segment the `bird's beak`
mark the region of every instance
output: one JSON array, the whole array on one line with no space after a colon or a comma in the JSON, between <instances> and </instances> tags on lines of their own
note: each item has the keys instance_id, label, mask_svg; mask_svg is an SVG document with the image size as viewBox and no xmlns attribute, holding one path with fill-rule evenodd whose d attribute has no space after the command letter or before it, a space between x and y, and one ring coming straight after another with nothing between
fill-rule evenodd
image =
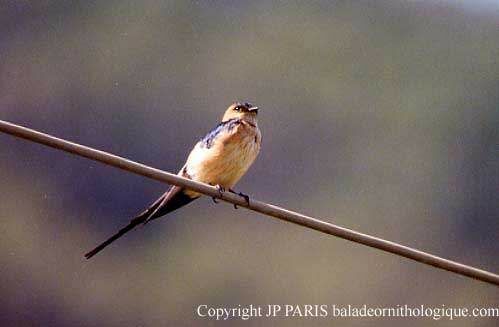
<instances>
[{"instance_id":1,"label":"bird's beak","mask_svg":"<svg viewBox=\"0 0 499 327\"><path fill-rule=\"evenodd\" d=\"M260 108L255 106L253 107L252 107L248 109L250 111L248 112L253 112L257 114L259 109Z\"/></svg>"}]
</instances>

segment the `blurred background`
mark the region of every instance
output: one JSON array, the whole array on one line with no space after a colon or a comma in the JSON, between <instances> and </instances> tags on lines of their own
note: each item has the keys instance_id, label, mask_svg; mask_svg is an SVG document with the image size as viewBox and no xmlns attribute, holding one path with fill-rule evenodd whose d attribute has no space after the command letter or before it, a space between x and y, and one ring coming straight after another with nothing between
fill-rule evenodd
<instances>
[{"instance_id":1,"label":"blurred background","mask_svg":"<svg viewBox=\"0 0 499 327\"><path fill-rule=\"evenodd\" d=\"M226 107L237 98L261 106L260 122L264 140L260 157L236 188L254 197L334 223L499 273L499 109L499 1L180 1L52 1L4 0L0 2L0 119L14 122L172 172L179 170L193 144L217 123ZM82 255L121 227L166 189L167 185L6 135L0 135L0 318L3 326L137 325L191 326L216 324L196 317L195 309L200 303L215 306L246 304L319 304L393 306L398 304L457 307L498 307L499 295L496 287L251 212L205 198L131 233L88 262ZM330 325L337 322L349 327L382 322L387 326L496 326L497 319L447 320L292 319L250 320L244 326Z\"/></svg>"}]
</instances>

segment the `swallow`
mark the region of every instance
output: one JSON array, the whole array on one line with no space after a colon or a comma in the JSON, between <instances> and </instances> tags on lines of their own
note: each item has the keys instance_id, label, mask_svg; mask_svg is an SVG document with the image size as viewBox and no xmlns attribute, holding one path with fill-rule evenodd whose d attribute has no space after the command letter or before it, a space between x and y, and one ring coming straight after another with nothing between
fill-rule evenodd
<instances>
[{"instance_id":1,"label":"swallow","mask_svg":"<svg viewBox=\"0 0 499 327\"><path fill-rule=\"evenodd\" d=\"M257 119L259 108L249 103L235 102L228 107L224 114L221 122L195 145L182 168L177 175L197 181L216 186L221 193L227 190L234 193L233 188L246 172L255 160L260 150L262 138ZM122 228L115 234L92 250L84 255L88 260L113 242L137 226L163 216L190 203L203 194L177 186L173 186L143 211L132 219L129 224ZM244 197L249 204L249 197L241 193L235 193Z\"/></svg>"}]
</instances>

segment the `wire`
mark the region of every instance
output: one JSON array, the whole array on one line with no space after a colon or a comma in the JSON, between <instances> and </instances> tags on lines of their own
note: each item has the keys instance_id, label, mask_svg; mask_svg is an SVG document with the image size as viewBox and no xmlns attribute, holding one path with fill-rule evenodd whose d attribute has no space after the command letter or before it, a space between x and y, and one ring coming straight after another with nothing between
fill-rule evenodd
<instances>
[{"instance_id":1,"label":"wire","mask_svg":"<svg viewBox=\"0 0 499 327\"><path fill-rule=\"evenodd\" d=\"M24 139L71 153L140 175L166 183L184 187L209 196L270 216L341 238L382 250L461 275L469 277L499 286L499 275L440 257L406 246L329 223L273 205L252 199L248 203L244 197L228 192L221 192L215 187L178 176L174 174L157 169L102 151L65 140L5 121L0 120L0 131Z\"/></svg>"}]
</instances>

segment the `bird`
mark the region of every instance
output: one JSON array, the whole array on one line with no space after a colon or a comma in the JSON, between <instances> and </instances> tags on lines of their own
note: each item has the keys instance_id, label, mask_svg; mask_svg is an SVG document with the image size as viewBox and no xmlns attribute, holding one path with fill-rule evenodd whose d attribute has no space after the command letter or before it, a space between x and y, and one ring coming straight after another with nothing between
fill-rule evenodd
<instances>
[{"instance_id":1,"label":"bird","mask_svg":"<svg viewBox=\"0 0 499 327\"><path fill-rule=\"evenodd\" d=\"M254 162L260 152L262 137L257 118L260 109L248 102L240 102L236 101L227 108L220 123L195 144L184 165L180 170L177 175L214 186L222 193L228 190L244 197L249 205L249 197L242 193L236 193L233 189L236 184L243 176ZM136 216L124 227L115 234L86 254L84 258L89 259L101 251L106 247L139 225L147 223L152 220L156 219L184 206L199 198L203 194L178 186L171 186L167 191L143 211ZM214 197L213 202L217 202Z\"/></svg>"}]
</instances>

